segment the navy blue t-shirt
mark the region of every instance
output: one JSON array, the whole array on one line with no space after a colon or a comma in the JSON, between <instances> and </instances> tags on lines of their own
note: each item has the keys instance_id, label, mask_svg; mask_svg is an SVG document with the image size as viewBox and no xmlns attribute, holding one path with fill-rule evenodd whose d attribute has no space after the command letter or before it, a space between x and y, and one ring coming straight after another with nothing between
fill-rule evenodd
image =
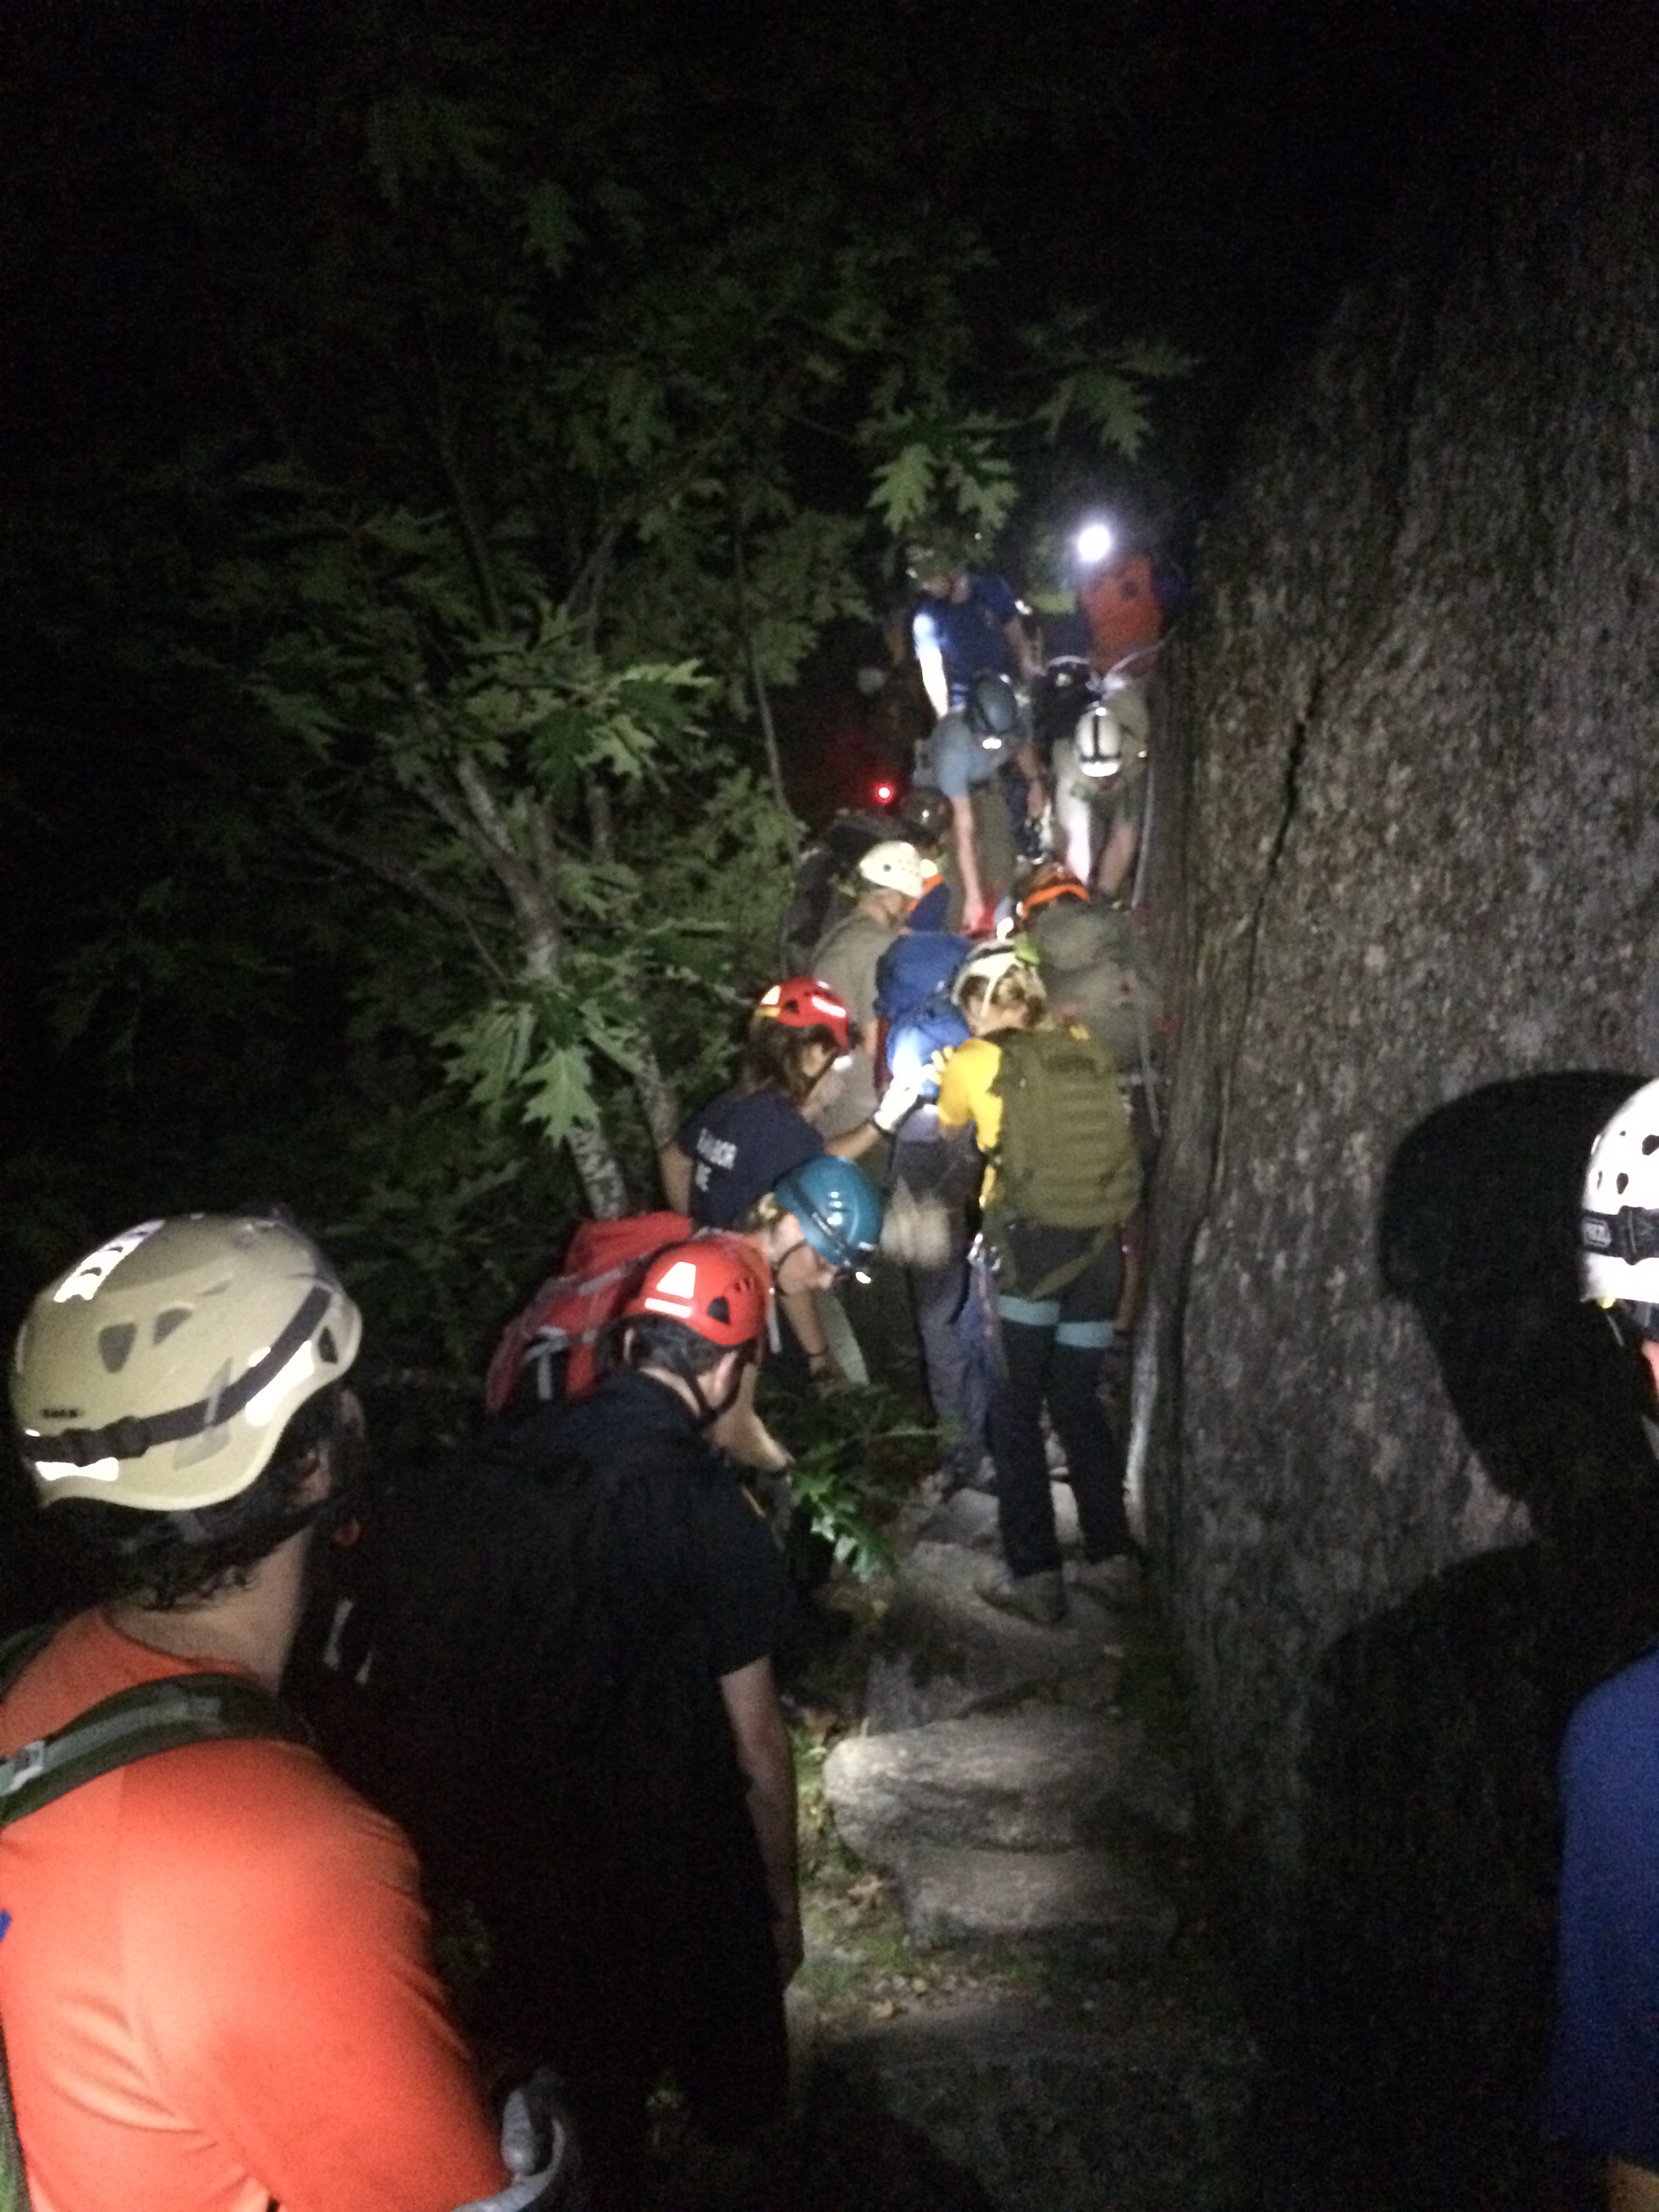
<instances>
[{"instance_id":1,"label":"navy blue t-shirt","mask_svg":"<svg viewBox=\"0 0 1659 2212\"><path fill-rule=\"evenodd\" d=\"M727 1230L740 1224L757 1200L769 1191L783 1174L825 1152L824 1139L787 1099L774 1090L743 1094L730 1090L717 1096L682 1127L674 1141L694 1164L689 1211L698 1225Z\"/></svg>"},{"instance_id":2,"label":"navy blue t-shirt","mask_svg":"<svg viewBox=\"0 0 1659 2212\"><path fill-rule=\"evenodd\" d=\"M1016 617L1019 610L1014 592L1002 578L989 574L969 574L968 596L961 602L922 594L912 618L912 632L919 652L927 641L935 645L940 654L953 705L963 703L972 679L981 673L1017 673L1004 627Z\"/></svg>"},{"instance_id":3,"label":"navy blue t-shirt","mask_svg":"<svg viewBox=\"0 0 1659 2212\"><path fill-rule=\"evenodd\" d=\"M1595 2153L1659 2172L1659 1652L1621 1671L1579 1705L1569 1724L1559 1765L1564 1833L1558 1934L1557 2014L1546 2123L1549 2132Z\"/></svg>"}]
</instances>

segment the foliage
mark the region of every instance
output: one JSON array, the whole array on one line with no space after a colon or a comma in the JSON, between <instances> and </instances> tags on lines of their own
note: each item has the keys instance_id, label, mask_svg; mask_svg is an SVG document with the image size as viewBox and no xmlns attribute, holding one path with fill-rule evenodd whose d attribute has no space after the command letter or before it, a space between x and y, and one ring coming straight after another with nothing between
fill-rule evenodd
<instances>
[{"instance_id":1,"label":"foliage","mask_svg":"<svg viewBox=\"0 0 1659 2212\"><path fill-rule=\"evenodd\" d=\"M994 530L1032 489L1046 443L1135 447L1158 355L1107 345L1056 311L1027 331L999 310L999 261L974 226L909 185L923 138L934 174L967 176L998 137L990 106L967 119L897 95L904 69L872 71L861 38L811 62L840 86L832 137L790 22L733 34L796 57L770 74L725 58L695 82L599 16L544 36L529 16L448 0L347 0L338 9L162 35L155 100L60 147L68 193L117 174L131 288L123 366L143 401L98 428L97 453L39 465L6 549L8 621L35 674L27 746L119 785L119 848L90 853L72 805L46 830L81 890L57 1007L58 1037L84 1075L100 1047L118 1163L143 1188L234 1198L275 1185L333 1230L411 1359L461 1359L548 1207L643 1198L680 1101L721 1081L740 1014L769 976L794 824L771 739L769 696L797 681L827 626L881 611L890 532L943 501Z\"/></svg>"},{"instance_id":2,"label":"foliage","mask_svg":"<svg viewBox=\"0 0 1659 2212\"><path fill-rule=\"evenodd\" d=\"M860 1581L890 1570L895 1559L890 1527L916 1480L937 1457L937 1434L932 1425L916 1421L891 1392L878 1387L848 1387L821 1397L779 1389L763 1376L759 1400L763 1419L794 1455L788 1482L812 1534L830 1545L836 1560Z\"/></svg>"}]
</instances>

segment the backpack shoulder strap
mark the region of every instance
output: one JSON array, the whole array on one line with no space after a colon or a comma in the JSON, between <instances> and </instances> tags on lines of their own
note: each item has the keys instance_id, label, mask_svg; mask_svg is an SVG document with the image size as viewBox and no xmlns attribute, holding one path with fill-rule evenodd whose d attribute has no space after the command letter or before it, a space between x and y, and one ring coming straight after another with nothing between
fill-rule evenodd
<instances>
[{"instance_id":1,"label":"backpack shoulder strap","mask_svg":"<svg viewBox=\"0 0 1659 2212\"><path fill-rule=\"evenodd\" d=\"M0 1763L0 1829L26 1816L83 1784L147 1756L195 1743L228 1739L271 1738L310 1744L307 1726L267 1691L240 1675L204 1672L173 1676L137 1685L100 1701L60 1730L27 1744Z\"/></svg>"},{"instance_id":2,"label":"backpack shoulder strap","mask_svg":"<svg viewBox=\"0 0 1659 2212\"><path fill-rule=\"evenodd\" d=\"M53 1619L18 1630L0 1642L0 1698L4 1696L33 1659L44 1649L62 1623Z\"/></svg>"}]
</instances>

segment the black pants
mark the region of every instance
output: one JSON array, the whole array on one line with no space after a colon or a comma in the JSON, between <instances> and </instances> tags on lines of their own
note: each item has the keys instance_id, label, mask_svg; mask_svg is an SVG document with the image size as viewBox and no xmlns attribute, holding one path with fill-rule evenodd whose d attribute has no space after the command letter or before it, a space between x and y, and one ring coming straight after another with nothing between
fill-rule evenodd
<instances>
[{"instance_id":1,"label":"black pants","mask_svg":"<svg viewBox=\"0 0 1659 2212\"><path fill-rule=\"evenodd\" d=\"M988 1432L996 1473L1000 1530L1008 1570L1016 1577L1057 1569L1060 1563L1042 1425L1045 1403L1066 1454L1086 1558L1092 1561L1125 1553L1132 1543L1124 1507L1122 1455L1098 1393L1121 1282L1122 1256L1115 1235L1081 1275L1051 1298L1039 1301L1021 1297L1000 1281L997 1292L1004 1364L992 1401ZM1058 1232L1042 1232L1042 1264L1054 1264L1047 1249Z\"/></svg>"}]
</instances>

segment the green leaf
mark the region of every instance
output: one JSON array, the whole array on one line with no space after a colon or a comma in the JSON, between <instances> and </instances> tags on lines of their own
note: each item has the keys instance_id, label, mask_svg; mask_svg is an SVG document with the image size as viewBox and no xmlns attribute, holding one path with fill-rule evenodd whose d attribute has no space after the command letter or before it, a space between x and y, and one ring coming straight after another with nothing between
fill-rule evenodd
<instances>
[{"instance_id":1,"label":"green leaf","mask_svg":"<svg viewBox=\"0 0 1659 2212\"><path fill-rule=\"evenodd\" d=\"M523 1119L543 1128L550 1143L561 1144L574 1126L595 1124L599 1119L598 1108L588 1082L589 1070L586 1054L580 1046L561 1047L542 1055L525 1073Z\"/></svg>"},{"instance_id":2,"label":"green leaf","mask_svg":"<svg viewBox=\"0 0 1659 2212\"><path fill-rule=\"evenodd\" d=\"M890 460L877 468L869 503L893 535L899 536L929 517L938 461L929 445L913 441Z\"/></svg>"}]
</instances>

